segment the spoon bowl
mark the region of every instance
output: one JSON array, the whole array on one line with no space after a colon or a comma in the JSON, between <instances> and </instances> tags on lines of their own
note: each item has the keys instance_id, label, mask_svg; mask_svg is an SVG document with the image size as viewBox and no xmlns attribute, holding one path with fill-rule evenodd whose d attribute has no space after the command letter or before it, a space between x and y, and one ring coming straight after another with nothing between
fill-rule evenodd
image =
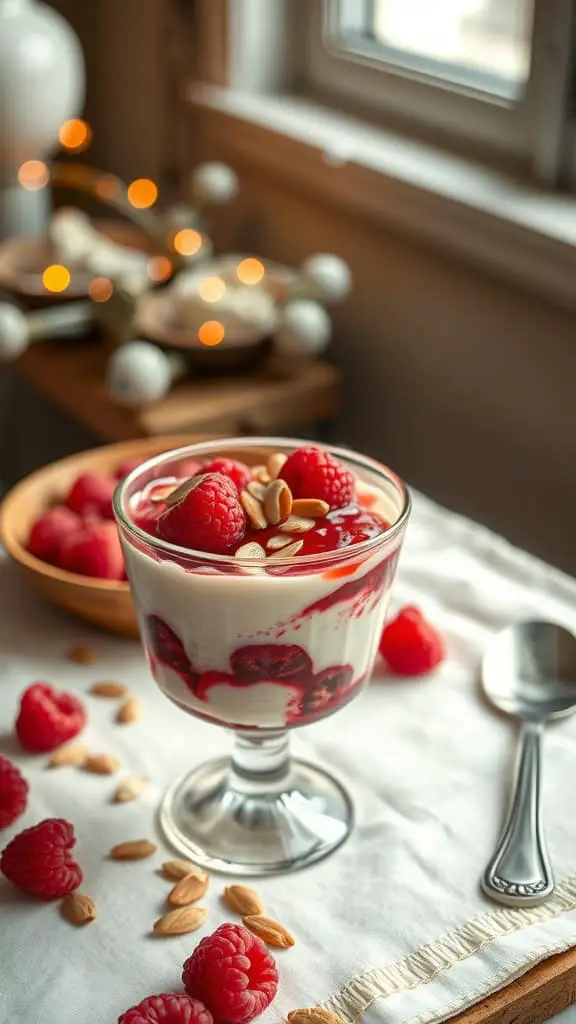
<instances>
[{"instance_id":1,"label":"spoon bowl","mask_svg":"<svg viewBox=\"0 0 576 1024\"><path fill-rule=\"evenodd\" d=\"M484 657L482 667L482 682L487 698L503 712L528 721L544 721L549 718L569 715L576 710L576 637L564 627L545 621L522 621L505 628L492 641Z\"/></svg>"}]
</instances>

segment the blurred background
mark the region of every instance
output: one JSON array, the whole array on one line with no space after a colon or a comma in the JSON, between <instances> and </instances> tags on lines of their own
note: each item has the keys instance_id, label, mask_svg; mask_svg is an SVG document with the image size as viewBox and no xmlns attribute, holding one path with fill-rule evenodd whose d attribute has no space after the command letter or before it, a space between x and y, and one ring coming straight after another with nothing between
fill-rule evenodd
<instances>
[{"instance_id":1,"label":"blurred background","mask_svg":"<svg viewBox=\"0 0 576 1024\"><path fill-rule=\"evenodd\" d=\"M81 162L126 182L148 179L158 187L157 210L174 209L189 196L190 173L201 164L216 162L234 170L238 186L230 200L211 210L206 229L216 254L234 253L296 269L315 253L334 254L349 266L351 283L330 311L330 344L308 322L293 331L281 354L297 360L298 396L292 391L276 417L258 413L260 392L272 379L255 364L246 372L195 377L193 392L182 386L144 409L105 398L106 379L93 377L89 392L71 370L70 341L63 361L57 331L2 368L2 479L5 487L36 466L95 442L167 430L173 433L270 429L330 438L376 456L437 501L480 521L564 569L576 571L574 532L576 442L576 203L574 197L574 5L572 0L234 0L55 0L49 5L71 25L85 61L86 91L72 114L89 124L91 140ZM16 7L41 6L33 0L0 0L0 54ZM27 234L20 224L4 230L3 245ZM4 108L10 107L13 86L0 71ZM36 155L48 165L58 149L57 139ZM338 375L311 381L313 362ZM243 388L242 413L223 414ZM4 288L11 301L30 307L16 288ZM0 138L4 178L9 174L10 156ZM55 204L70 203L69 194L54 189ZM64 163L78 158L73 147L64 147ZM218 411L203 401L218 390ZM92 214L92 199L73 200ZM37 103L38 85L25 102Z\"/></svg>"}]
</instances>

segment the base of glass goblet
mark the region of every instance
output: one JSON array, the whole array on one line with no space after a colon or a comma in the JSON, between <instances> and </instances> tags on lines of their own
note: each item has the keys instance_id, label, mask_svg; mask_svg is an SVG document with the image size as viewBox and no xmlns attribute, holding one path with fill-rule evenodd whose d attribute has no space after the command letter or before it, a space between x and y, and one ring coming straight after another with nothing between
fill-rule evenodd
<instances>
[{"instance_id":1,"label":"base of glass goblet","mask_svg":"<svg viewBox=\"0 0 576 1024\"><path fill-rule=\"evenodd\" d=\"M343 843L352 829L354 816L351 800L339 782L328 773L305 761L295 760L291 762L289 777L279 786L266 793L240 791L230 785L230 760L220 760L202 765L172 785L165 796L160 809L160 825L167 841L181 855L210 870L234 875L259 876L291 872L308 866L324 858Z\"/></svg>"}]
</instances>

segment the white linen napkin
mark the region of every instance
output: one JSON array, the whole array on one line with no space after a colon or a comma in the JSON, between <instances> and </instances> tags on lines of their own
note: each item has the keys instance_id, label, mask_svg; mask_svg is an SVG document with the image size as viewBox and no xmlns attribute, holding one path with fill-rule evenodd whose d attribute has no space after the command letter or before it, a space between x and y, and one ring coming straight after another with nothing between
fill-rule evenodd
<instances>
[{"instance_id":1,"label":"white linen napkin","mask_svg":"<svg viewBox=\"0 0 576 1024\"><path fill-rule=\"evenodd\" d=\"M427 1024L445 1019L500 988L544 958L576 944L576 821L571 812L571 779L576 766L576 719L550 727L545 746L544 806L549 847L559 885L556 897L543 907L524 912L495 907L481 894L477 882L498 838L507 801L515 744L515 728L484 705L476 682L479 657L492 632L518 617L538 615L576 628L576 583L485 530L416 496L392 606L416 602L443 629L449 644L449 659L431 678L395 681L380 668L366 693L343 712L294 736L294 751L334 769L352 790L358 819L353 838L327 860L302 873L256 882L270 914L294 932L297 945L277 956L282 981L277 999L261 1021L276 1022L291 1009L323 1002L347 1021L385 1019L391 1024ZM161 940L148 936L153 921L162 913L169 885L155 870L169 854L155 832L155 810L164 787L180 773L228 749L225 731L186 717L160 694L149 678L139 644L94 633L49 606L27 588L14 568L0 564L0 750L18 762L32 785L26 816L0 835L1 847L19 830L49 816L63 816L74 822L85 879L82 887L100 906L97 922L79 931L61 919L56 906L24 898L4 880L0 881L0 1024L114 1024L121 1012L151 993L180 990L180 967L197 942L227 918L218 898L226 880L214 875L205 903L210 912L205 927L193 935ZM46 758L22 755L12 735L19 692L33 681L44 680L84 695L95 679L120 679L143 698L145 715L141 722L122 728L114 723L114 703L86 696L90 722L85 740L92 749L118 755L123 767L117 778L92 776L72 768L46 772ZM137 837L159 841L159 855L138 863L115 863L105 858L112 844ZM152 782L138 803L114 806L108 799L120 777L147 774ZM97 652L97 662L84 668L63 657L71 643L86 643Z\"/></svg>"}]
</instances>

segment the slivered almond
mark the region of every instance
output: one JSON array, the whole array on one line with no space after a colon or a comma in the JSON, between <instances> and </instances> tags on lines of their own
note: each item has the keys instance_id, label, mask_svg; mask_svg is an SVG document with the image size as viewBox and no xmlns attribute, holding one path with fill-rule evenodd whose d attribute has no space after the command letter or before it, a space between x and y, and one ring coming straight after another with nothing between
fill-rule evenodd
<instances>
[{"instance_id":1,"label":"slivered almond","mask_svg":"<svg viewBox=\"0 0 576 1024\"><path fill-rule=\"evenodd\" d=\"M118 698L126 695L128 688L125 684L113 681L101 681L93 684L89 692L94 696L106 698Z\"/></svg>"},{"instance_id":2,"label":"slivered almond","mask_svg":"<svg viewBox=\"0 0 576 1024\"><path fill-rule=\"evenodd\" d=\"M116 720L119 724L129 724L138 721L142 716L142 706L140 700L136 697L130 697L122 704L117 713Z\"/></svg>"},{"instance_id":3,"label":"slivered almond","mask_svg":"<svg viewBox=\"0 0 576 1024\"><path fill-rule=\"evenodd\" d=\"M96 774L100 774L104 775L115 774L118 770L120 766L120 761L115 757L111 755L100 753L87 754L82 764L83 770Z\"/></svg>"},{"instance_id":4,"label":"slivered almond","mask_svg":"<svg viewBox=\"0 0 576 1024\"><path fill-rule=\"evenodd\" d=\"M264 484L269 483L271 478L267 466L263 465L257 465L252 468L252 472L254 479Z\"/></svg>"},{"instance_id":5,"label":"slivered almond","mask_svg":"<svg viewBox=\"0 0 576 1024\"><path fill-rule=\"evenodd\" d=\"M60 909L63 917L76 926L82 926L90 923L97 919L98 913L96 904L93 899L86 895L76 891L71 893L65 897L61 904Z\"/></svg>"},{"instance_id":6,"label":"slivered almond","mask_svg":"<svg viewBox=\"0 0 576 1024\"><path fill-rule=\"evenodd\" d=\"M267 561L269 561L284 558L290 558L298 554L304 545L304 541L298 540L299 541L292 542L278 550L274 551L268 555Z\"/></svg>"},{"instance_id":7,"label":"slivered almond","mask_svg":"<svg viewBox=\"0 0 576 1024\"><path fill-rule=\"evenodd\" d=\"M202 474L197 476L192 477L184 481L179 485L171 490L171 492L163 499L166 505L170 508L185 498L198 484L202 478Z\"/></svg>"},{"instance_id":8,"label":"slivered almond","mask_svg":"<svg viewBox=\"0 0 576 1024\"><path fill-rule=\"evenodd\" d=\"M255 499L261 502L263 501L266 489L266 484L260 482L256 480L252 480L247 486L246 489Z\"/></svg>"},{"instance_id":9,"label":"slivered almond","mask_svg":"<svg viewBox=\"0 0 576 1024\"><path fill-rule=\"evenodd\" d=\"M141 776L133 776L120 783L114 792L113 797L113 802L118 803L132 802L137 799L144 791L148 783L147 777Z\"/></svg>"},{"instance_id":10,"label":"slivered almond","mask_svg":"<svg viewBox=\"0 0 576 1024\"><path fill-rule=\"evenodd\" d=\"M315 526L315 520L311 518L306 518L294 515L290 515L286 521L280 524L278 528L281 532L290 533L302 533L307 532Z\"/></svg>"},{"instance_id":11,"label":"slivered almond","mask_svg":"<svg viewBox=\"0 0 576 1024\"><path fill-rule=\"evenodd\" d=\"M239 559L263 559L266 557L266 553L263 547L256 542L248 542L236 550L235 557Z\"/></svg>"},{"instance_id":12,"label":"slivered almond","mask_svg":"<svg viewBox=\"0 0 576 1024\"><path fill-rule=\"evenodd\" d=\"M268 945L280 948L288 948L294 945L295 941L293 937L284 926L277 922L261 915L248 915L243 918L243 925L264 941Z\"/></svg>"},{"instance_id":13,"label":"slivered almond","mask_svg":"<svg viewBox=\"0 0 576 1024\"><path fill-rule=\"evenodd\" d=\"M264 512L269 524L276 525L285 520L287 520L291 513L293 501L290 489L284 480L277 479L272 481L266 489L264 500Z\"/></svg>"},{"instance_id":14,"label":"slivered almond","mask_svg":"<svg viewBox=\"0 0 576 1024\"><path fill-rule=\"evenodd\" d=\"M114 860L137 860L147 858L156 852L157 848L155 844L145 839L128 841L118 844L110 850L109 857Z\"/></svg>"},{"instance_id":15,"label":"slivered almond","mask_svg":"<svg viewBox=\"0 0 576 1024\"><path fill-rule=\"evenodd\" d=\"M282 536L281 535L270 537L266 545L267 549L272 551L281 549L292 543L292 542L289 536Z\"/></svg>"},{"instance_id":16,"label":"slivered almond","mask_svg":"<svg viewBox=\"0 0 576 1024\"><path fill-rule=\"evenodd\" d=\"M203 870L193 863L185 860L172 860L163 863L161 869L163 876L172 881L177 881L185 877L190 874L197 874Z\"/></svg>"},{"instance_id":17,"label":"slivered almond","mask_svg":"<svg viewBox=\"0 0 576 1024\"><path fill-rule=\"evenodd\" d=\"M276 452L269 457L267 467L269 475L273 479L277 478L283 466L287 460L287 457L284 453Z\"/></svg>"},{"instance_id":18,"label":"slivered almond","mask_svg":"<svg viewBox=\"0 0 576 1024\"><path fill-rule=\"evenodd\" d=\"M329 513L330 507L328 503L320 499L312 498L302 498L294 500L292 510L293 514L300 517L316 519L321 518Z\"/></svg>"},{"instance_id":19,"label":"slivered almond","mask_svg":"<svg viewBox=\"0 0 576 1024\"><path fill-rule=\"evenodd\" d=\"M251 887L237 884L225 887L222 898L229 910L243 917L247 916L264 914L264 905L262 900L258 893Z\"/></svg>"},{"instance_id":20,"label":"slivered almond","mask_svg":"<svg viewBox=\"0 0 576 1024\"><path fill-rule=\"evenodd\" d=\"M72 646L67 652L68 659L78 664L87 665L92 664L95 660L96 656L93 650L85 646L78 645L76 646Z\"/></svg>"},{"instance_id":21,"label":"slivered almond","mask_svg":"<svg viewBox=\"0 0 576 1024\"><path fill-rule=\"evenodd\" d=\"M243 507L249 520L251 525L256 529L265 529L268 524L261 503L245 490L240 493L240 499Z\"/></svg>"},{"instance_id":22,"label":"slivered almond","mask_svg":"<svg viewBox=\"0 0 576 1024\"><path fill-rule=\"evenodd\" d=\"M208 873L202 870L198 870L191 873L179 880L168 895L168 903L172 906L179 907L188 905L203 897L208 888L210 879Z\"/></svg>"},{"instance_id":23,"label":"slivered almond","mask_svg":"<svg viewBox=\"0 0 576 1024\"><path fill-rule=\"evenodd\" d=\"M176 490L178 485L172 484L168 484L166 485L160 485L151 489L148 495L148 500L154 504L166 502L169 497Z\"/></svg>"},{"instance_id":24,"label":"slivered almond","mask_svg":"<svg viewBox=\"0 0 576 1024\"><path fill-rule=\"evenodd\" d=\"M80 765L84 763L89 749L85 745L79 744L70 744L59 748L52 753L48 762L49 768L54 768L67 766Z\"/></svg>"},{"instance_id":25,"label":"slivered almond","mask_svg":"<svg viewBox=\"0 0 576 1024\"><path fill-rule=\"evenodd\" d=\"M186 934L196 930L203 925L207 915L206 909L192 906L187 906L170 911L157 920L153 927L155 934L162 936L179 935Z\"/></svg>"},{"instance_id":26,"label":"slivered almond","mask_svg":"<svg viewBox=\"0 0 576 1024\"><path fill-rule=\"evenodd\" d=\"M320 1007L314 1007L312 1008L305 1008L292 1011L287 1015L286 1020L287 1024L343 1024L341 1018L333 1012L324 1009Z\"/></svg>"}]
</instances>

